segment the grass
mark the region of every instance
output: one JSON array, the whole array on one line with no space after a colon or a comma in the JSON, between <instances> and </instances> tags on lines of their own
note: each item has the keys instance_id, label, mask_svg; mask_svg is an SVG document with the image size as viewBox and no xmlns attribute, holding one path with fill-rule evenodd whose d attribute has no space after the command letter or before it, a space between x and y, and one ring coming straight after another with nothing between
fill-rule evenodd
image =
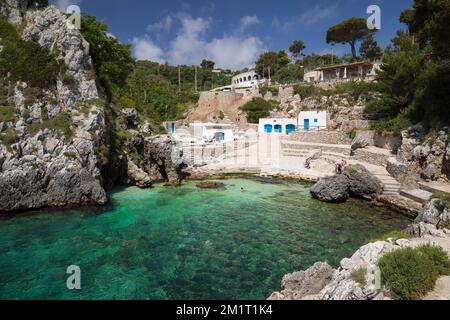
<instances>
[{"instance_id":1,"label":"grass","mask_svg":"<svg viewBox=\"0 0 450 320\"><path fill-rule=\"evenodd\" d=\"M367 272L367 268L363 267L360 268L351 272L350 277L351 279L357 283L362 287L365 287L367 283L366 278Z\"/></svg>"},{"instance_id":2,"label":"grass","mask_svg":"<svg viewBox=\"0 0 450 320\"><path fill-rule=\"evenodd\" d=\"M65 112L61 112L56 116L54 118L45 120L41 123L32 124L28 126L28 134L33 136L37 134L41 130L48 129L56 131L64 135L67 141L73 138L74 134L72 127L73 123L70 114Z\"/></svg>"},{"instance_id":3,"label":"grass","mask_svg":"<svg viewBox=\"0 0 450 320\"><path fill-rule=\"evenodd\" d=\"M14 107L10 106L0 106L0 122L6 122L13 121L15 120L15 116Z\"/></svg>"},{"instance_id":4,"label":"grass","mask_svg":"<svg viewBox=\"0 0 450 320\"><path fill-rule=\"evenodd\" d=\"M449 207L450 209L450 194L449 194L442 192L434 192L432 196L433 199L438 199L442 201L448 209Z\"/></svg>"},{"instance_id":5,"label":"grass","mask_svg":"<svg viewBox=\"0 0 450 320\"><path fill-rule=\"evenodd\" d=\"M12 145L18 141L18 137L17 133L14 128L10 128L8 129L0 135L0 141L6 148L9 152L13 152Z\"/></svg>"},{"instance_id":6,"label":"grass","mask_svg":"<svg viewBox=\"0 0 450 320\"><path fill-rule=\"evenodd\" d=\"M382 281L390 290L392 297L397 300L416 300L421 298L434 289L437 279L441 276L450 275L450 261L447 254L442 248L430 245L426 245L416 248L405 248L397 250L387 254L380 259L378 264L380 268L381 272Z\"/></svg>"}]
</instances>

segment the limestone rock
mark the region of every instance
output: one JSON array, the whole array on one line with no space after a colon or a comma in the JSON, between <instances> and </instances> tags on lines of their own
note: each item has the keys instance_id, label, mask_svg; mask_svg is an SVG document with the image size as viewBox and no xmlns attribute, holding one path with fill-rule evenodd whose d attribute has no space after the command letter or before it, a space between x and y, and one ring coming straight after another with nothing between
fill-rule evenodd
<instances>
[{"instance_id":1,"label":"limestone rock","mask_svg":"<svg viewBox=\"0 0 450 320\"><path fill-rule=\"evenodd\" d=\"M131 159L128 159L127 164L127 178L125 179L125 183L129 184L133 184L140 188L148 188L152 186L152 181L148 174L143 170L136 165Z\"/></svg>"},{"instance_id":2,"label":"limestone rock","mask_svg":"<svg viewBox=\"0 0 450 320\"><path fill-rule=\"evenodd\" d=\"M310 191L313 197L313 198L326 202L345 202L349 197L349 183L348 178L344 175L336 175L336 176L329 178L322 179L311 188Z\"/></svg>"},{"instance_id":3,"label":"limestone rock","mask_svg":"<svg viewBox=\"0 0 450 320\"><path fill-rule=\"evenodd\" d=\"M183 151L180 145L170 137L164 136L155 136L157 137L147 138L144 143L144 169L150 176L153 181L164 181L171 185L178 185L189 175L184 170L188 166L183 158Z\"/></svg>"}]
</instances>

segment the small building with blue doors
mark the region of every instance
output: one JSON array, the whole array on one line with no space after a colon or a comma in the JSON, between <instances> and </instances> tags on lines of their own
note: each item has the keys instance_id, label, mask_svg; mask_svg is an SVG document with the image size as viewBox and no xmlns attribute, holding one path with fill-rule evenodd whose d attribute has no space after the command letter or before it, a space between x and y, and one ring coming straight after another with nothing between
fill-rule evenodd
<instances>
[{"instance_id":1,"label":"small building with blue doors","mask_svg":"<svg viewBox=\"0 0 450 320\"><path fill-rule=\"evenodd\" d=\"M298 131L318 131L327 129L327 111L304 111L299 114L298 121Z\"/></svg>"},{"instance_id":2,"label":"small building with blue doors","mask_svg":"<svg viewBox=\"0 0 450 320\"><path fill-rule=\"evenodd\" d=\"M290 119L286 118L285 119L279 118L265 118L259 120L258 132L264 134L272 134L289 135L298 131L318 131L327 129L327 111L306 111L300 113L298 118L294 118Z\"/></svg>"},{"instance_id":3,"label":"small building with blue doors","mask_svg":"<svg viewBox=\"0 0 450 320\"><path fill-rule=\"evenodd\" d=\"M268 118L264 119L260 119L259 122L258 133L273 134L288 135L296 132L297 128L297 119L293 118L294 119L271 119Z\"/></svg>"}]
</instances>

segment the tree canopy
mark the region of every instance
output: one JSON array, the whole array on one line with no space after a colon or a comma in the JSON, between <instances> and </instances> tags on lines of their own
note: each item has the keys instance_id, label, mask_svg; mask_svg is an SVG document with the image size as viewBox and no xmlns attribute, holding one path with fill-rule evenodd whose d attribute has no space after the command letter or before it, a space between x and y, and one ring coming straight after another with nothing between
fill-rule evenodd
<instances>
[{"instance_id":1,"label":"tree canopy","mask_svg":"<svg viewBox=\"0 0 450 320\"><path fill-rule=\"evenodd\" d=\"M289 46L289 50L294 58L299 58L306 47L303 41L299 40L294 40L290 47Z\"/></svg>"},{"instance_id":2,"label":"tree canopy","mask_svg":"<svg viewBox=\"0 0 450 320\"><path fill-rule=\"evenodd\" d=\"M257 73L265 77L271 76L272 78L277 72L277 71L289 64L291 60L287 54L283 49L278 52L272 51L266 52L260 55L259 59L257 60L255 69Z\"/></svg>"},{"instance_id":3,"label":"tree canopy","mask_svg":"<svg viewBox=\"0 0 450 320\"><path fill-rule=\"evenodd\" d=\"M105 90L109 98L111 98L114 90L123 85L133 68L134 60L131 53L130 45L121 44L118 40L107 33L108 26L96 20L95 16L83 15L81 22L81 30L83 37L90 43L90 53L98 80L100 84Z\"/></svg>"},{"instance_id":4,"label":"tree canopy","mask_svg":"<svg viewBox=\"0 0 450 320\"><path fill-rule=\"evenodd\" d=\"M329 28L326 37L326 41L328 44L333 43L349 44L351 47L352 56L355 61L357 57L356 46L357 41L363 40L372 33L375 32L367 28L367 23L366 19L360 18L350 18L339 23Z\"/></svg>"},{"instance_id":5,"label":"tree canopy","mask_svg":"<svg viewBox=\"0 0 450 320\"><path fill-rule=\"evenodd\" d=\"M361 57L369 60L372 61L378 60L382 55L382 51L378 44L374 38L373 35L369 35L361 44L360 49L360 53Z\"/></svg>"}]
</instances>

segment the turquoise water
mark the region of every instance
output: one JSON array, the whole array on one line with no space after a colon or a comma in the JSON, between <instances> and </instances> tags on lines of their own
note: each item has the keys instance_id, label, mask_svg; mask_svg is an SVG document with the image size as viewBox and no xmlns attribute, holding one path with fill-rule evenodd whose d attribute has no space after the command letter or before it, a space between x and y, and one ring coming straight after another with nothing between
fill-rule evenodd
<instances>
[{"instance_id":1,"label":"turquoise water","mask_svg":"<svg viewBox=\"0 0 450 320\"><path fill-rule=\"evenodd\" d=\"M264 299L279 288L283 274L308 268L317 261L327 261L336 266L342 258L350 255L369 238L406 227L408 220L385 209L371 207L367 202L352 200L345 204L325 204L311 199L307 187L296 183L265 183L252 180L225 180L226 190L199 190L192 181L179 188L166 188L161 186L148 190L133 188L117 190L112 194L113 203L110 208L44 212L0 218L0 299ZM70 292L66 287L66 268L71 265L78 265L81 269L82 290Z\"/></svg>"}]
</instances>

